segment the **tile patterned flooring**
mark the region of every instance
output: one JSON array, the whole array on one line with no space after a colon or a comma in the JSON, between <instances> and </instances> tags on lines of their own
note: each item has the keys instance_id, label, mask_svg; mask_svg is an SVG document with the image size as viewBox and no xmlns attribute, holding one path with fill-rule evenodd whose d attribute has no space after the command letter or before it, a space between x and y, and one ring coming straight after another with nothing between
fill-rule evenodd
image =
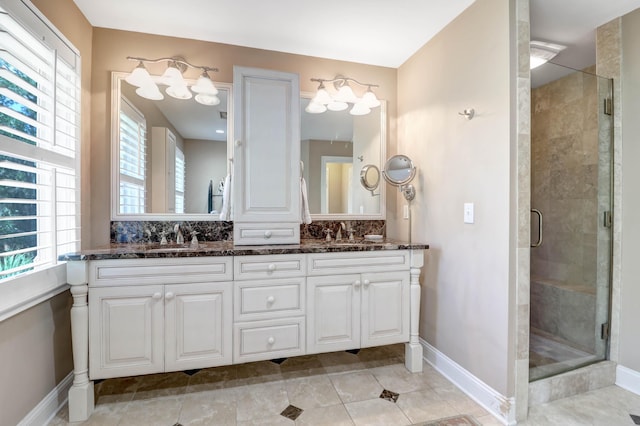
<instances>
[{"instance_id":1,"label":"tile patterned flooring","mask_svg":"<svg viewBox=\"0 0 640 426\"><path fill-rule=\"evenodd\" d=\"M377 348L364 349L356 353L342 352L290 358L278 363L267 361L191 371L104 380L96 384L96 409L85 425L181 426L202 425L282 425L286 426L305 425L374 425L395 426L428 423L439 419L466 414L483 426L502 424L425 362L423 373L411 374L404 367L404 345L393 345ZM634 416L640 416L640 397L614 386L530 408L528 420L522 424L528 426L574 426L592 425L601 426L634 425ZM68 425L68 413L66 405L48 425Z\"/></svg>"}]
</instances>

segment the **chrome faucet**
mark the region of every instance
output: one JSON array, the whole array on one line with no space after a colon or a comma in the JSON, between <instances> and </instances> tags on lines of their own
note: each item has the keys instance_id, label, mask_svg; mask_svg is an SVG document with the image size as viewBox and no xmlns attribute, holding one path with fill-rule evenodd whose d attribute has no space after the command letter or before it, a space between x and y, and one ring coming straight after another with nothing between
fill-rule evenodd
<instances>
[{"instance_id":1,"label":"chrome faucet","mask_svg":"<svg viewBox=\"0 0 640 426\"><path fill-rule=\"evenodd\" d=\"M338 241L342 240L342 231L346 231L346 226L344 222L340 222L336 235L335 240Z\"/></svg>"},{"instance_id":2,"label":"chrome faucet","mask_svg":"<svg viewBox=\"0 0 640 426\"><path fill-rule=\"evenodd\" d=\"M176 243L179 244L184 244L184 238L179 224L175 224L174 228L174 232L176 235Z\"/></svg>"}]
</instances>

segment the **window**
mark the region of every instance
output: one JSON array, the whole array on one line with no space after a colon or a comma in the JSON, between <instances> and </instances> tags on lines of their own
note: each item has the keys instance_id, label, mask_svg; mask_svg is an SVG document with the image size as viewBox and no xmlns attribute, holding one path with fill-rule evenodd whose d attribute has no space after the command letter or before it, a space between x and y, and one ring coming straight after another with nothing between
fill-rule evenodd
<instances>
[{"instance_id":1,"label":"window","mask_svg":"<svg viewBox=\"0 0 640 426\"><path fill-rule=\"evenodd\" d=\"M121 214L137 214L145 212L145 202L146 144L146 121L144 115L130 102L122 96L120 112L120 132L119 155L120 159L119 182L120 189L119 194L120 199L119 208Z\"/></svg>"},{"instance_id":2,"label":"window","mask_svg":"<svg viewBox=\"0 0 640 426\"><path fill-rule=\"evenodd\" d=\"M184 209L185 195L185 157L183 152L180 148L176 147L175 180L176 178L175 187L175 213L185 213Z\"/></svg>"},{"instance_id":3,"label":"window","mask_svg":"<svg viewBox=\"0 0 640 426\"><path fill-rule=\"evenodd\" d=\"M0 285L18 275L56 265L58 255L78 250L80 241L79 164L80 93L79 58L75 49L45 24L46 20L23 3L15 0L5 0L0 5L0 246Z\"/></svg>"}]
</instances>

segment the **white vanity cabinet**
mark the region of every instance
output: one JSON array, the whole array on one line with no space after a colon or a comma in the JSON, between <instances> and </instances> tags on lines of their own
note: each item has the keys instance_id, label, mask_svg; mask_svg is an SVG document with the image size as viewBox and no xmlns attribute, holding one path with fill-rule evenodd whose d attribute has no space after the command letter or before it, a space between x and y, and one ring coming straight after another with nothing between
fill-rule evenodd
<instances>
[{"instance_id":1,"label":"white vanity cabinet","mask_svg":"<svg viewBox=\"0 0 640 426\"><path fill-rule=\"evenodd\" d=\"M234 67L234 152L232 177L233 195L234 245L276 244L292 244L300 242L299 227L301 217L300 200L300 119L299 78L297 74L243 67Z\"/></svg>"},{"instance_id":2,"label":"white vanity cabinet","mask_svg":"<svg viewBox=\"0 0 640 426\"><path fill-rule=\"evenodd\" d=\"M359 348L405 342L409 341L410 299L409 266L410 257L408 250L387 252L351 252L341 253L339 257L334 254L310 254L308 258L309 276L307 280L307 349L309 353L316 353Z\"/></svg>"},{"instance_id":3,"label":"white vanity cabinet","mask_svg":"<svg viewBox=\"0 0 640 426\"><path fill-rule=\"evenodd\" d=\"M280 255L241 256L234 257L234 363L238 363L302 355L306 353L305 347L306 315L305 298L306 289L305 282L305 254L284 254Z\"/></svg>"},{"instance_id":4,"label":"white vanity cabinet","mask_svg":"<svg viewBox=\"0 0 640 426\"><path fill-rule=\"evenodd\" d=\"M230 258L200 257L183 259L108 260L92 262L89 273L89 376L93 379L174 371L231 364L232 360L232 275Z\"/></svg>"}]
</instances>

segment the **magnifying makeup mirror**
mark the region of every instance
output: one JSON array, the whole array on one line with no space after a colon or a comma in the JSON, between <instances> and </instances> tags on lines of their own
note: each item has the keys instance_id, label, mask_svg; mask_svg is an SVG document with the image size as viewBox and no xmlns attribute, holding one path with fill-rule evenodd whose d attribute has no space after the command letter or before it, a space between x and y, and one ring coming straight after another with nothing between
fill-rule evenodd
<instances>
[{"instance_id":1,"label":"magnifying makeup mirror","mask_svg":"<svg viewBox=\"0 0 640 426\"><path fill-rule=\"evenodd\" d=\"M390 184L399 188L407 201L412 201L415 197L415 188L410 183L416 175L416 169L411 159L405 155L394 155L388 159L382 172L384 179Z\"/></svg>"},{"instance_id":2,"label":"magnifying makeup mirror","mask_svg":"<svg viewBox=\"0 0 640 426\"><path fill-rule=\"evenodd\" d=\"M381 195L373 192L378 188L380 180L380 171L376 165L369 164L362 167L360 174L360 182L364 188L371 192L372 196L376 196Z\"/></svg>"}]
</instances>

